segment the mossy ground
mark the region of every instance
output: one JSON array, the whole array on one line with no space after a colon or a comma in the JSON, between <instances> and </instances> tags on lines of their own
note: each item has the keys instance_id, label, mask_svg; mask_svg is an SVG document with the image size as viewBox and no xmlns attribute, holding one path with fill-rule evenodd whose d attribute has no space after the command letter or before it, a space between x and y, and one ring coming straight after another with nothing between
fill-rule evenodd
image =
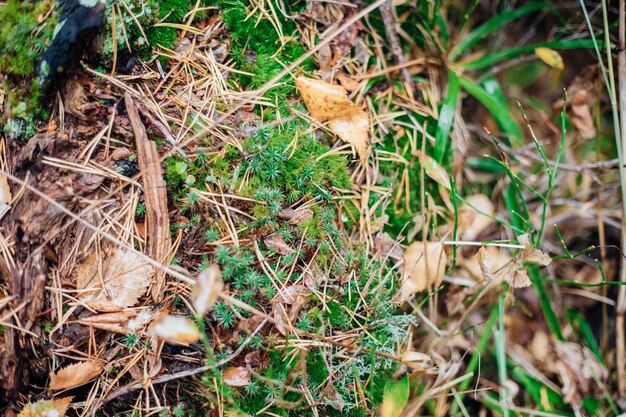
<instances>
[{"instance_id":1,"label":"mossy ground","mask_svg":"<svg viewBox=\"0 0 626 417\"><path fill-rule=\"evenodd\" d=\"M395 306L390 301L398 284L387 272L386 264L369 256L364 246L346 239L345 230L353 229L350 216L343 216L334 198L339 190L350 190L351 182L347 158L342 155L327 155L330 149L324 142L332 139L316 137L308 123L297 117L275 127L249 126L251 134L243 144L243 154L236 146L226 145L218 157L201 153L190 162L176 156L168 160L166 177L173 201L178 201L189 223L174 225L177 229L202 224L207 215L194 190L236 190L238 195L259 201L238 206L242 210L254 215L254 219L236 218L240 239L251 241L272 233L279 233L287 244L298 249L298 253L282 256L273 249L261 244L259 249L275 274L275 282L262 270L251 245L218 244L209 255L197 260L200 270L215 261L221 266L223 276L235 297L254 307L270 310L278 289L295 281L290 272L294 265L309 265L313 262L325 278L325 296L310 294L307 306L293 324L301 330L322 335L333 333L355 334L358 340L354 346L358 353L345 352L336 358L333 346L297 348L297 338L278 343L284 337L265 331L248 343L261 353L265 365L249 386L239 390L223 386L224 401L232 408L252 415L263 409L279 415L312 415L301 387L322 399L321 405L327 415L367 415L380 403L385 382L391 378L397 365L393 360L377 355L381 352L392 356L412 320L409 316L397 315ZM279 22L289 42L282 44L274 26L267 20L246 19L250 10L242 1L212 2L220 10L231 41L231 56L236 68L254 75L233 74L230 82L236 89L251 90L261 87L306 50L291 36L296 34L295 26L287 20ZM272 125L279 113L283 118L294 114L293 109L303 110L292 80L286 78L264 96L277 106L257 106L254 110L261 118L265 126ZM247 313L219 301L205 325L216 324L226 331L235 327L240 317L248 317ZM299 225L293 225L279 215L282 209L312 201L313 218ZM203 232L208 245L228 234L228 224L213 219ZM225 346L214 351L217 359L227 356L235 346ZM313 70L313 61L305 60L301 70ZM214 374L209 374L206 388L211 390ZM334 396L326 393L330 386L335 392ZM366 335L359 335L360 329L367 329ZM206 146L216 145L209 141Z\"/></svg>"}]
</instances>

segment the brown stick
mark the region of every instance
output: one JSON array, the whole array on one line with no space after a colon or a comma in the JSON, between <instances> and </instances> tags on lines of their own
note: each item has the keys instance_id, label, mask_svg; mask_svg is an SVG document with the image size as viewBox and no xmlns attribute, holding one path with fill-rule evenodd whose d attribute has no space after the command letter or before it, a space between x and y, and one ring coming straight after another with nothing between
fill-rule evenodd
<instances>
[{"instance_id":1,"label":"brown stick","mask_svg":"<svg viewBox=\"0 0 626 417\"><path fill-rule=\"evenodd\" d=\"M125 97L126 110L134 132L138 156L139 165L143 178L144 191L146 208L147 236L147 254L159 262L166 263L171 250L171 240L166 187L159 159L159 155L155 143L148 139L145 128L140 118L135 104L130 94L126 92ZM160 302L165 282L165 272L158 270L156 276L156 282L152 289L152 297L155 302Z\"/></svg>"},{"instance_id":2,"label":"brown stick","mask_svg":"<svg viewBox=\"0 0 626 417\"><path fill-rule=\"evenodd\" d=\"M413 98L413 93L414 84L407 67L403 66L405 62L401 46L395 27L393 19L393 0L388 0L380 6L380 10L386 33L386 35L391 47L391 51L395 58L397 65L401 70L407 92L410 98Z\"/></svg>"}]
</instances>

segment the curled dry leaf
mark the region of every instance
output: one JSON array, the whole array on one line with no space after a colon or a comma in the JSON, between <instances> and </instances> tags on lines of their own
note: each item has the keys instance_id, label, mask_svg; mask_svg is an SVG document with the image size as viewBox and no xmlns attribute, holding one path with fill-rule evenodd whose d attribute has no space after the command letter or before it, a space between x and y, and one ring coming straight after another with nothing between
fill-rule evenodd
<instances>
[{"instance_id":1,"label":"curled dry leaf","mask_svg":"<svg viewBox=\"0 0 626 417\"><path fill-rule=\"evenodd\" d=\"M583 138L584 139L591 139L595 137L597 133L593 116L591 111L594 101L594 95L582 88L574 91L572 95L570 106L572 115L571 118L571 122Z\"/></svg>"},{"instance_id":2,"label":"curled dry leaf","mask_svg":"<svg viewBox=\"0 0 626 417\"><path fill-rule=\"evenodd\" d=\"M402 260L403 255L401 247L397 241L392 238L387 232L381 232L375 235L373 250L375 255L384 259L388 257L396 263Z\"/></svg>"},{"instance_id":3,"label":"curled dry leaf","mask_svg":"<svg viewBox=\"0 0 626 417\"><path fill-rule=\"evenodd\" d=\"M295 250L288 245L284 240L282 236L278 233L275 233L266 237L264 240L265 245L269 248L274 250L281 255L287 255L295 253Z\"/></svg>"},{"instance_id":4,"label":"curled dry leaf","mask_svg":"<svg viewBox=\"0 0 626 417\"><path fill-rule=\"evenodd\" d=\"M601 390L596 381L605 381L608 377L608 370L601 364L600 364L591 350L576 343L557 341L555 344L555 350L558 360L552 364L552 370L558 374L563 382L563 392L565 402L569 404L575 404L579 402L582 397Z\"/></svg>"},{"instance_id":5,"label":"curled dry leaf","mask_svg":"<svg viewBox=\"0 0 626 417\"><path fill-rule=\"evenodd\" d=\"M152 328L154 335L163 340L169 343L175 343L182 344L193 343L199 340L201 335L197 327L193 321L186 317L174 315L164 315L155 321Z\"/></svg>"},{"instance_id":6,"label":"curled dry leaf","mask_svg":"<svg viewBox=\"0 0 626 417\"><path fill-rule=\"evenodd\" d=\"M478 237L482 232L494 222L493 217L495 213L494 205L488 197L482 194L474 194L466 197L466 203L459 209L459 229L463 239L471 241Z\"/></svg>"},{"instance_id":7,"label":"curled dry leaf","mask_svg":"<svg viewBox=\"0 0 626 417\"><path fill-rule=\"evenodd\" d=\"M526 271L520 268L515 268L511 273L506 275L505 279L512 287L517 289L521 288L525 288L531 286L532 284L528 275Z\"/></svg>"},{"instance_id":8,"label":"curled dry leaf","mask_svg":"<svg viewBox=\"0 0 626 417\"><path fill-rule=\"evenodd\" d=\"M212 264L210 267L200 272L197 277L195 287L194 285L193 305L198 315L203 316L213 307L224 287L224 283L218 265Z\"/></svg>"},{"instance_id":9,"label":"curled dry leaf","mask_svg":"<svg viewBox=\"0 0 626 417\"><path fill-rule=\"evenodd\" d=\"M494 281L495 277L492 271L492 266L490 258L488 252L483 245L479 250L476 256L481 272L483 279L489 281Z\"/></svg>"},{"instance_id":10,"label":"curled dry leaf","mask_svg":"<svg viewBox=\"0 0 626 417\"><path fill-rule=\"evenodd\" d=\"M276 320L276 324L275 325L281 334L286 335L285 320L287 320L291 323L295 322L302 308L307 304L309 291L305 285L293 285L280 291L276 296L273 305L273 315Z\"/></svg>"},{"instance_id":11,"label":"curled dry leaf","mask_svg":"<svg viewBox=\"0 0 626 417\"><path fill-rule=\"evenodd\" d=\"M251 374L249 370L245 367L230 367L222 370L222 379L225 384L230 386L237 387L244 387L250 384L251 380Z\"/></svg>"},{"instance_id":12,"label":"curled dry leaf","mask_svg":"<svg viewBox=\"0 0 626 417\"><path fill-rule=\"evenodd\" d=\"M544 266L548 265L552 262L551 258L539 250L534 248L531 243L528 234L520 235L518 241L524 246L524 248L521 254L521 260L527 262L537 264Z\"/></svg>"},{"instance_id":13,"label":"curled dry leaf","mask_svg":"<svg viewBox=\"0 0 626 417\"><path fill-rule=\"evenodd\" d=\"M54 400L44 400L34 403L30 403L24 406L24 407L16 417L64 417L73 398L70 396Z\"/></svg>"},{"instance_id":14,"label":"curled dry leaf","mask_svg":"<svg viewBox=\"0 0 626 417\"><path fill-rule=\"evenodd\" d=\"M295 225L300 225L307 221L312 219L314 214L312 210L305 208L301 208L297 209L284 209L279 213L279 217L283 218L288 220L290 224Z\"/></svg>"},{"instance_id":15,"label":"curled dry leaf","mask_svg":"<svg viewBox=\"0 0 626 417\"><path fill-rule=\"evenodd\" d=\"M58 372L50 374L50 380L49 389L56 390L71 389L83 385L101 374L103 367L99 360L89 360L87 361L78 363L62 368Z\"/></svg>"},{"instance_id":16,"label":"curled dry leaf","mask_svg":"<svg viewBox=\"0 0 626 417\"><path fill-rule=\"evenodd\" d=\"M6 176L0 174L0 220L11 208L10 204L12 200L12 197Z\"/></svg>"},{"instance_id":17,"label":"curled dry leaf","mask_svg":"<svg viewBox=\"0 0 626 417\"><path fill-rule=\"evenodd\" d=\"M422 291L430 287L437 287L442 281L444 276L447 258L442 242L428 242L415 242L408 246L404 254L403 277L403 282L400 289L400 300L404 301L414 294Z\"/></svg>"},{"instance_id":18,"label":"curled dry leaf","mask_svg":"<svg viewBox=\"0 0 626 417\"><path fill-rule=\"evenodd\" d=\"M100 314L79 319L78 323L99 329L113 332L123 334L140 333L153 318L153 310L143 308L139 310L125 310L117 312Z\"/></svg>"},{"instance_id":19,"label":"curled dry leaf","mask_svg":"<svg viewBox=\"0 0 626 417\"><path fill-rule=\"evenodd\" d=\"M359 108L348 98L346 89L341 86L333 85L323 81L302 77L295 78L295 83L311 116L320 123L328 121L329 129L344 141L354 146L360 158L362 165L366 162L369 151L369 118L366 112Z\"/></svg>"},{"instance_id":20,"label":"curled dry leaf","mask_svg":"<svg viewBox=\"0 0 626 417\"><path fill-rule=\"evenodd\" d=\"M430 369L432 366L432 359L427 355L423 353L414 351L405 351L402 355L402 362L411 368L420 371L424 371Z\"/></svg>"},{"instance_id":21,"label":"curled dry leaf","mask_svg":"<svg viewBox=\"0 0 626 417\"><path fill-rule=\"evenodd\" d=\"M89 289L92 291L85 291L79 299L95 310L113 312L135 305L146 292L150 284L154 268L138 255L132 252L121 249L114 248L109 256L103 257L94 252L81 264L75 269L76 285L81 290Z\"/></svg>"}]
</instances>

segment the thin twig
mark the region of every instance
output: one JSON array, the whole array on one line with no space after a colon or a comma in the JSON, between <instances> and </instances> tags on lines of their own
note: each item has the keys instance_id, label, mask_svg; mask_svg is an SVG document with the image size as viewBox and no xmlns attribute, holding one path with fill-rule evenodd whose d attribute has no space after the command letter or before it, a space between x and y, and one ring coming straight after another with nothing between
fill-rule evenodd
<instances>
[{"instance_id":1,"label":"thin twig","mask_svg":"<svg viewBox=\"0 0 626 417\"><path fill-rule=\"evenodd\" d=\"M390 44L392 53L400 70L403 77L406 91L410 98L413 99L413 81L407 67L403 66L405 62L397 32L396 33L393 15L393 0L388 0L380 6L380 11L383 21L387 38Z\"/></svg>"}]
</instances>

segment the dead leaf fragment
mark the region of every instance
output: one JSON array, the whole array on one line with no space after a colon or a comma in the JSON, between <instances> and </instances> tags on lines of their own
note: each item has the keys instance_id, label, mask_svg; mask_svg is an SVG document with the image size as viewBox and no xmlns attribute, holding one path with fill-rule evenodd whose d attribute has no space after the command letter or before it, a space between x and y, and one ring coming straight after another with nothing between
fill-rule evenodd
<instances>
[{"instance_id":1,"label":"dead leaf fragment","mask_svg":"<svg viewBox=\"0 0 626 417\"><path fill-rule=\"evenodd\" d=\"M50 380L49 389L56 390L71 389L85 384L99 375L103 368L99 360L88 360L88 361L76 363L60 369L58 372L50 374Z\"/></svg>"},{"instance_id":2,"label":"dead leaf fragment","mask_svg":"<svg viewBox=\"0 0 626 417\"><path fill-rule=\"evenodd\" d=\"M548 265L553 261L550 257L539 250L534 248L531 243L528 234L520 235L518 239L524 248L521 254L521 260L530 263L538 264L544 266Z\"/></svg>"},{"instance_id":3,"label":"dead leaf fragment","mask_svg":"<svg viewBox=\"0 0 626 417\"><path fill-rule=\"evenodd\" d=\"M324 81L302 77L298 77L294 81L311 116L320 123L336 118L352 114L357 108L347 96L347 91L341 86L330 84Z\"/></svg>"},{"instance_id":4,"label":"dead leaf fragment","mask_svg":"<svg viewBox=\"0 0 626 417\"><path fill-rule=\"evenodd\" d=\"M225 384L234 387L244 387L250 384L251 380L251 374L249 370L245 367L230 367L222 370L222 379Z\"/></svg>"},{"instance_id":5,"label":"dead leaf fragment","mask_svg":"<svg viewBox=\"0 0 626 417\"><path fill-rule=\"evenodd\" d=\"M576 343L557 341L555 344L555 350L558 360L551 365L552 371L557 373L563 382L563 392L565 402L569 404L575 404L579 402L581 398L595 392L602 390L596 381L605 381L608 377L608 370L601 364L600 364L591 350Z\"/></svg>"},{"instance_id":6,"label":"dead leaf fragment","mask_svg":"<svg viewBox=\"0 0 626 417\"><path fill-rule=\"evenodd\" d=\"M518 289L521 288L525 288L531 286L532 284L529 277L527 273L524 269L514 269L510 275L505 276L505 280L514 288Z\"/></svg>"},{"instance_id":7,"label":"dead leaf fragment","mask_svg":"<svg viewBox=\"0 0 626 417\"><path fill-rule=\"evenodd\" d=\"M279 217L283 218L288 220L290 224L295 225L300 225L307 221L312 219L314 215L313 211L309 209L305 208L300 208L298 209L284 209L279 213Z\"/></svg>"},{"instance_id":8,"label":"dead leaf fragment","mask_svg":"<svg viewBox=\"0 0 626 417\"><path fill-rule=\"evenodd\" d=\"M197 342L200 338L200 333L194 322L188 318L182 316L172 315L164 315L155 322L152 329L155 336L169 343L187 344Z\"/></svg>"},{"instance_id":9,"label":"dead leaf fragment","mask_svg":"<svg viewBox=\"0 0 626 417\"><path fill-rule=\"evenodd\" d=\"M24 407L16 417L65 417L65 414L73 398L74 397L70 396L54 400L42 400L35 403L30 403L24 406Z\"/></svg>"},{"instance_id":10,"label":"dead leaf fragment","mask_svg":"<svg viewBox=\"0 0 626 417\"><path fill-rule=\"evenodd\" d=\"M135 253L121 249L114 248L110 254L103 256L95 252L91 253L87 259L75 269L76 285L79 290L91 289L93 291L85 291L80 299L93 309L100 311L114 312L135 305L146 292L150 284L154 270L152 266Z\"/></svg>"},{"instance_id":11,"label":"dead leaf fragment","mask_svg":"<svg viewBox=\"0 0 626 417\"><path fill-rule=\"evenodd\" d=\"M459 211L459 219L460 217L459 229L462 234L462 239L472 241L478 237L482 232L494 222L493 217L495 213L495 208L490 198L482 194L474 194L466 197L467 203L463 205Z\"/></svg>"},{"instance_id":12,"label":"dead leaf fragment","mask_svg":"<svg viewBox=\"0 0 626 417\"><path fill-rule=\"evenodd\" d=\"M0 220L11 208L10 204L12 201L12 197L6 176L0 174Z\"/></svg>"},{"instance_id":13,"label":"dead leaf fragment","mask_svg":"<svg viewBox=\"0 0 626 417\"><path fill-rule=\"evenodd\" d=\"M570 106L572 115L571 118L572 123L579 132L583 139L593 139L596 135L596 129L594 119L591 111L591 107L594 99L593 95L586 90L581 88L574 91L570 100Z\"/></svg>"},{"instance_id":14,"label":"dead leaf fragment","mask_svg":"<svg viewBox=\"0 0 626 417\"><path fill-rule=\"evenodd\" d=\"M359 108L348 98L346 89L341 86L330 84L324 81L301 77L295 78L295 83L311 116L320 123L328 122L329 129L345 142L353 145L359 156L362 164L366 162L369 151L369 118L366 112Z\"/></svg>"},{"instance_id":15,"label":"dead leaf fragment","mask_svg":"<svg viewBox=\"0 0 626 417\"><path fill-rule=\"evenodd\" d=\"M265 245L269 248L274 250L281 255L287 255L295 253L295 250L288 245L284 240L281 234L275 233L266 237L264 240Z\"/></svg>"},{"instance_id":16,"label":"dead leaf fragment","mask_svg":"<svg viewBox=\"0 0 626 417\"><path fill-rule=\"evenodd\" d=\"M484 280L491 281L495 281L495 277L492 271L492 267L490 258L488 252L483 245L479 250L477 254L477 260L480 267L481 273Z\"/></svg>"},{"instance_id":17,"label":"dead leaf fragment","mask_svg":"<svg viewBox=\"0 0 626 417\"><path fill-rule=\"evenodd\" d=\"M111 158L116 161L122 160L127 158L131 156L132 152L127 148L121 147L120 148L116 148L111 154Z\"/></svg>"},{"instance_id":18,"label":"dead leaf fragment","mask_svg":"<svg viewBox=\"0 0 626 417\"><path fill-rule=\"evenodd\" d=\"M345 142L353 145L360 158L362 164L365 165L368 156L369 146L369 119L366 112L357 108L352 114L332 119L328 122L329 129Z\"/></svg>"},{"instance_id":19,"label":"dead leaf fragment","mask_svg":"<svg viewBox=\"0 0 626 417\"><path fill-rule=\"evenodd\" d=\"M224 283L222 279L221 272L218 265L212 264L210 267L200 272L196 279L196 283L194 287L193 304L195 310L198 315L204 316L216 302L224 287Z\"/></svg>"},{"instance_id":20,"label":"dead leaf fragment","mask_svg":"<svg viewBox=\"0 0 626 417\"><path fill-rule=\"evenodd\" d=\"M427 242L415 242L408 246L404 254L403 277L403 282L400 289L400 297L401 301L407 300L411 295L425 290L430 287L436 287L443 281L447 259L442 242Z\"/></svg>"}]
</instances>

